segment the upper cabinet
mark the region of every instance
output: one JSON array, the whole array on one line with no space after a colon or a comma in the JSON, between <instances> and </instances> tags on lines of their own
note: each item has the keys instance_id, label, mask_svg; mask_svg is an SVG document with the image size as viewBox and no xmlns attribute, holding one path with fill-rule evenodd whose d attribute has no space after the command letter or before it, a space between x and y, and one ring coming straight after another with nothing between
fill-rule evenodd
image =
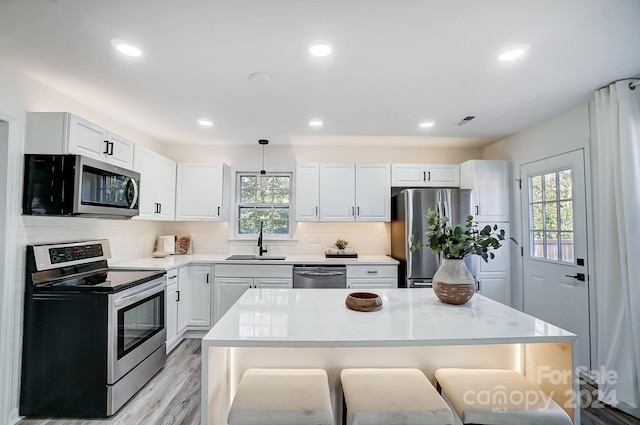
<instances>
[{"instance_id":1,"label":"upper cabinet","mask_svg":"<svg viewBox=\"0 0 640 425\"><path fill-rule=\"evenodd\" d=\"M134 170L141 174L140 187L139 215L137 219L169 221L174 220L175 214L176 172L176 164L175 162L152 151L136 145L134 157Z\"/></svg>"},{"instance_id":2,"label":"upper cabinet","mask_svg":"<svg viewBox=\"0 0 640 425\"><path fill-rule=\"evenodd\" d=\"M472 189L472 212L477 222L506 222L510 221L509 208L509 161L497 160L472 160L464 162L460 166L460 188L465 189Z\"/></svg>"},{"instance_id":3,"label":"upper cabinet","mask_svg":"<svg viewBox=\"0 0 640 425\"><path fill-rule=\"evenodd\" d=\"M459 177L460 173L459 165L455 164L391 164L391 186L396 187L458 187L460 183Z\"/></svg>"},{"instance_id":4,"label":"upper cabinet","mask_svg":"<svg viewBox=\"0 0 640 425\"><path fill-rule=\"evenodd\" d=\"M229 221L228 215L230 200L230 193L228 189L230 185L231 174L229 166L225 164L199 163L178 163L177 168L176 199L176 220L205 221Z\"/></svg>"},{"instance_id":5,"label":"upper cabinet","mask_svg":"<svg viewBox=\"0 0 640 425\"><path fill-rule=\"evenodd\" d=\"M134 143L92 123L70 113L58 112L27 112L25 139L25 153L52 154L76 154L99 160L128 169L132 169L133 163Z\"/></svg>"},{"instance_id":6,"label":"upper cabinet","mask_svg":"<svg viewBox=\"0 0 640 425\"><path fill-rule=\"evenodd\" d=\"M296 176L296 221L303 221L343 222L348 221L390 221L390 164L298 164Z\"/></svg>"}]
</instances>

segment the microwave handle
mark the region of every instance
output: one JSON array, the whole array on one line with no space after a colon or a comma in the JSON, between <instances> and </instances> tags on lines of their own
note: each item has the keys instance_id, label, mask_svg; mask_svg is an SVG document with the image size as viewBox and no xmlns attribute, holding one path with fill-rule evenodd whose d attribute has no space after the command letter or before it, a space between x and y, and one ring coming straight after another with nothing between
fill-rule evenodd
<instances>
[{"instance_id":1,"label":"microwave handle","mask_svg":"<svg viewBox=\"0 0 640 425\"><path fill-rule=\"evenodd\" d=\"M136 204L138 200L139 192L138 188L138 184L135 178L131 178L131 182L133 186L134 190L134 195L132 200L129 206L129 209L133 209Z\"/></svg>"}]
</instances>

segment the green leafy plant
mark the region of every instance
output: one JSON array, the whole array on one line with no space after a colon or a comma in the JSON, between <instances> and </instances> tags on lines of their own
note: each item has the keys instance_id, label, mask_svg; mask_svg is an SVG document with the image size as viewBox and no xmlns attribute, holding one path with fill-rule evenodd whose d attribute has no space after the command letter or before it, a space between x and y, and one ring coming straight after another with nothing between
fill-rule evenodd
<instances>
[{"instance_id":1,"label":"green leafy plant","mask_svg":"<svg viewBox=\"0 0 640 425\"><path fill-rule=\"evenodd\" d=\"M337 239L335 243L335 246L339 249L345 249L349 242L346 240L341 239Z\"/></svg>"},{"instance_id":2,"label":"green leafy plant","mask_svg":"<svg viewBox=\"0 0 640 425\"><path fill-rule=\"evenodd\" d=\"M430 208L426 214L428 227L426 232L427 244L436 254L442 253L446 259L460 259L473 254L481 256L484 261L495 258L495 254L489 251L499 248L505 239L505 229L498 229L497 225L485 225L482 229L478 229L478 223L473 220L473 216L469 215L464 223L453 226L449 225L449 218L442 215ZM410 239L411 243L410 251L421 250L425 245L422 241L416 241L413 234ZM509 238L515 242L514 238Z\"/></svg>"}]
</instances>

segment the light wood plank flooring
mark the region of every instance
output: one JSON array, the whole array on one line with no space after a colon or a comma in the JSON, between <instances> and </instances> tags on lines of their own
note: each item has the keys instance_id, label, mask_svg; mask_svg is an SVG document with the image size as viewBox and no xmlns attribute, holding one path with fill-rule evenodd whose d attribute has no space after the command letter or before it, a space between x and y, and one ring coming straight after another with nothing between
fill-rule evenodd
<instances>
[{"instance_id":1,"label":"light wood plank flooring","mask_svg":"<svg viewBox=\"0 0 640 425\"><path fill-rule=\"evenodd\" d=\"M168 357L166 367L157 375L122 409L112 418L101 420L63 419L27 419L20 421L18 425L191 425L200 425L201 353L201 341L197 339L189 339L182 342ZM608 407L593 409L581 409L582 425L640 425L640 420L632 417L616 409ZM593 387L583 385L583 389L593 391Z\"/></svg>"},{"instance_id":2,"label":"light wood plank flooring","mask_svg":"<svg viewBox=\"0 0 640 425\"><path fill-rule=\"evenodd\" d=\"M200 425L201 367L201 339L188 339L184 341L169 354L165 367L131 400L118 412L112 418L96 420L72 419L24 419L16 425L136 425L140 424L149 425Z\"/></svg>"}]
</instances>

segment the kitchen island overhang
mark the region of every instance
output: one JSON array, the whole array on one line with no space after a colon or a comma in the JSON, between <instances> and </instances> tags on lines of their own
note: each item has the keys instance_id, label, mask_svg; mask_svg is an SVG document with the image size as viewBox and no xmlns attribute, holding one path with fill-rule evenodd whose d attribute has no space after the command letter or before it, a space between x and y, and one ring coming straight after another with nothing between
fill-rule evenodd
<instances>
[{"instance_id":1,"label":"kitchen island overhang","mask_svg":"<svg viewBox=\"0 0 640 425\"><path fill-rule=\"evenodd\" d=\"M335 414L339 415L341 407L339 377L340 370L349 367L418 367L433 383L435 370L441 367L505 368L519 371L555 400L579 423L579 411L574 408L578 386L573 374L574 360L572 346L576 336L567 331L479 295L463 306L455 306L441 303L430 289L373 290L383 299L383 309L367 313L348 310L343 302L350 290L342 289L249 289L202 340L202 424L225 424L227 411L244 370L251 367L287 367L294 368L319 367L328 370Z\"/></svg>"}]
</instances>

